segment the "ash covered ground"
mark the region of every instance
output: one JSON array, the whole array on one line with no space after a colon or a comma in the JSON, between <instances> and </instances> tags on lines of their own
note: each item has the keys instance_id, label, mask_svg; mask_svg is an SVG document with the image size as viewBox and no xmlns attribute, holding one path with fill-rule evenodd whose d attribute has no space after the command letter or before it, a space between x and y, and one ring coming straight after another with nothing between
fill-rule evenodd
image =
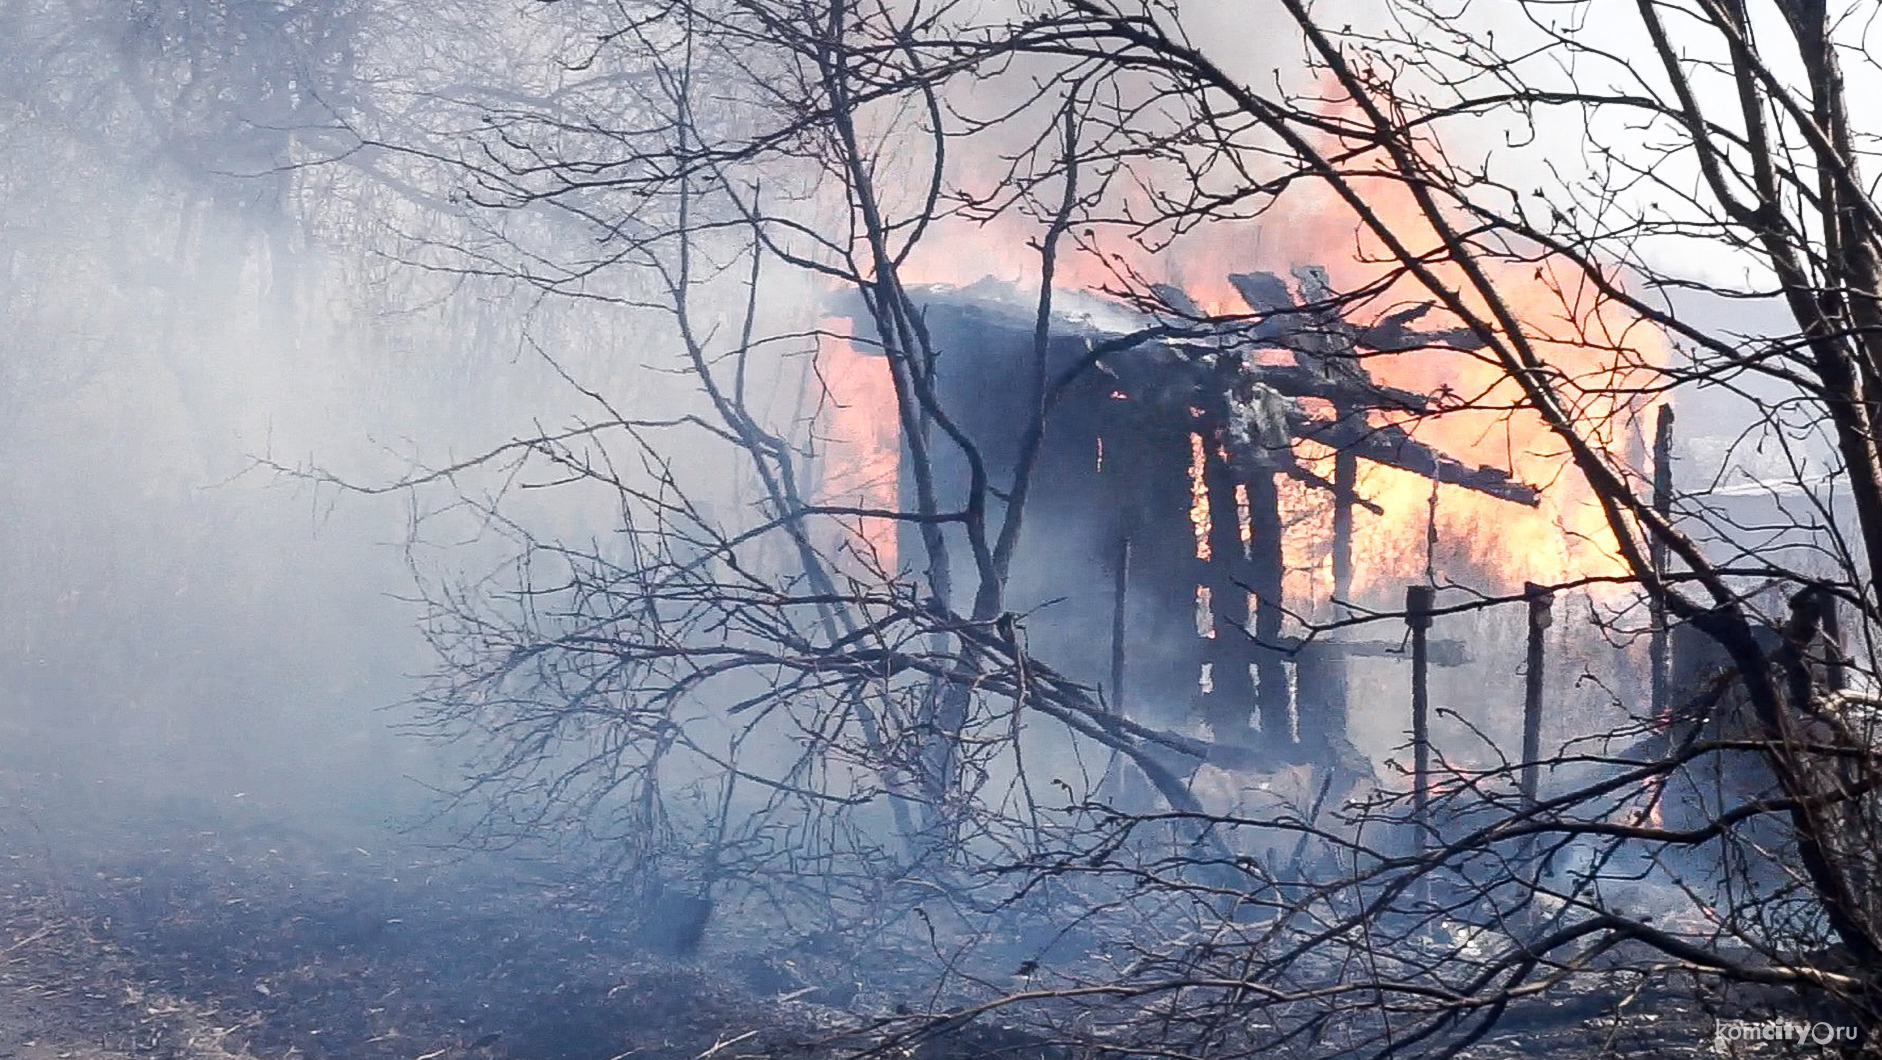
<instances>
[{"instance_id":1,"label":"ash covered ground","mask_svg":"<svg viewBox=\"0 0 1882 1060\"><path fill-rule=\"evenodd\" d=\"M980 1056L1056 1058L1107 1055L1018 1028L1002 1014L922 1026L917 1018L960 1001L933 988L938 952L892 932L864 944L792 936L769 922L721 914L697 952L680 957L649 946L644 915L597 899L565 866L447 850L410 830L311 829L245 806L93 804L82 814L33 812L31 791L15 791L0 833L0 1056L30 1060L113 1060L124 1057L624 1060L628 1058L897 1056L944 1060ZM1676 991L1603 990L1585 982L1518 1010L1465 1056L1710 1056L1714 1004Z\"/></svg>"},{"instance_id":2,"label":"ash covered ground","mask_svg":"<svg viewBox=\"0 0 1882 1060\"><path fill-rule=\"evenodd\" d=\"M4 833L5 920L0 939L0 1055L27 1057L591 1058L720 1055L812 1055L837 1026L833 1010L803 1000L805 989L782 960L733 961L723 952L687 961L653 952L638 940L632 919L573 900L547 869L500 860L472 863L406 835L382 832L368 848L363 835L313 834L241 813L198 811L46 829L13 816Z\"/></svg>"}]
</instances>

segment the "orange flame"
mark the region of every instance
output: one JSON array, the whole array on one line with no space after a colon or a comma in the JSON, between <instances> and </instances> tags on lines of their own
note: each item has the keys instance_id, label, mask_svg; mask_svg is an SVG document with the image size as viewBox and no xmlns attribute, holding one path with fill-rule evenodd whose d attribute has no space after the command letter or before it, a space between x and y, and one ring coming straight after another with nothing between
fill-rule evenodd
<instances>
[{"instance_id":1,"label":"orange flame","mask_svg":"<svg viewBox=\"0 0 1882 1060\"><path fill-rule=\"evenodd\" d=\"M1210 539L1212 528L1212 518L1205 479L1206 456L1204 438L1198 433L1193 432L1189 434L1191 457L1188 471L1191 500L1189 514L1195 540L1195 557L1206 562L1212 559L1212 545Z\"/></svg>"},{"instance_id":2,"label":"orange flame","mask_svg":"<svg viewBox=\"0 0 1882 1060\"><path fill-rule=\"evenodd\" d=\"M1433 487L1426 477L1361 460L1356 489L1384 513L1354 512L1354 596L1383 593L1425 574L1430 535L1436 575L1496 591L1513 590L1526 579L1545 582L1625 573L1604 514L1558 438L1491 354L1440 347L1396 353L1362 353L1363 368L1379 383L1434 396L1446 411L1421 418L1392 415L1413 437L1466 464L1496 467L1543 491L1535 509L1453 486ZM1639 386L1668 357L1664 338L1562 261L1535 262L1478 262L1558 389L1576 430L1614 466L1638 466L1641 432L1655 402ZM1294 265L1321 264L1334 291L1358 291L1398 268L1375 236L1362 231L1345 206L1326 197L1239 225L1198 230L1154 255L1064 254L1057 264L1055 286L1067 289L1117 287L1119 270L1181 287L1205 311L1230 315L1249 312L1226 278L1230 273L1265 270L1285 276ZM827 339L821 351L835 411L823 421L832 451L851 446L833 478L847 494L892 508L899 443L885 363ZM903 281L966 285L988 276L1037 287L1038 253L1004 224L944 223L904 268ZM1281 482L1288 594L1307 611L1331 599L1331 498L1322 490L1292 480ZM1436 249L1435 230L1400 184L1380 179L1367 188L1369 205L1415 253ZM1403 276L1347 316L1358 325L1433 299L1411 276ZM1208 500L1201 476L1205 440L1191 435L1190 512L1198 559L1210 558ZM1487 319L1485 298L1468 287L1461 269L1433 253L1431 271L1475 313ZM1296 457L1324 478L1332 478L1333 451L1300 441ZM862 533L879 555L894 558L893 527L863 523ZM1426 332L1457 328L1462 321L1435 307L1412 325Z\"/></svg>"},{"instance_id":3,"label":"orange flame","mask_svg":"<svg viewBox=\"0 0 1882 1060\"><path fill-rule=\"evenodd\" d=\"M1543 491L1540 506L1530 508L1450 485L1438 487L1434 512L1428 478L1362 460L1357 492L1385 509L1382 517L1356 512L1353 547L1356 595L1424 574L1428 534L1435 529L1437 575L1508 591L1527 581L1625 574L1606 516L1557 435L1525 398L1508 369L1488 352L1436 347L1390 354L1362 353L1362 365L1378 383L1435 396L1449 411L1422 418L1374 415L1375 423L1395 418L1417 439L1467 464L1494 466ZM1640 438L1654 402L1641 391L1667 357L1664 337L1564 262L1546 258L1540 263L1479 262L1537 357L1546 367L1577 431L1613 466L1638 466ZM1304 262L1325 265L1334 291L1353 291L1385 278L1394 267L1379 242L1331 208L1312 215L1269 220L1261 229L1260 257L1271 272ZM1290 567L1300 571L1291 589L1323 601L1331 595L1331 503L1324 493L1291 483L1284 495L1295 538ZM1416 253L1436 247L1436 232L1401 185L1380 181L1367 202ZM1348 317L1360 324L1432 299L1416 279L1405 276ZM1490 318L1485 298L1467 287L1461 268L1439 261L1431 269L1479 318ZM1332 475L1332 451L1302 442L1298 456L1324 478ZM1413 325L1429 332L1461 326L1457 317L1435 307ZM1233 263L1227 256L1204 254L1222 267Z\"/></svg>"},{"instance_id":4,"label":"orange flame","mask_svg":"<svg viewBox=\"0 0 1882 1060\"><path fill-rule=\"evenodd\" d=\"M817 339L816 374L822 386L822 404L815 422L821 453L821 480L815 495L822 505L895 511L899 506L900 419L886 358L866 353L846 338L848 320L824 320ZM858 516L841 519L854 537L845 549L862 553L857 557L867 569L893 574L897 568L898 522L878 516Z\"/></svg>"}]
</instances>

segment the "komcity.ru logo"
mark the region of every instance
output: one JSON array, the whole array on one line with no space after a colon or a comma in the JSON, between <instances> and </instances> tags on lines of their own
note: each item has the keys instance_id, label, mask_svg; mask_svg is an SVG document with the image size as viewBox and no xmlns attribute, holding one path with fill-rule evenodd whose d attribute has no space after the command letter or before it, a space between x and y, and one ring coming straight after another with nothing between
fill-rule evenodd
<instances>
[{"instance_id":1,"label":"komcity.ru logo","mask_svg":"<svg viewBox=\"0 0 1882 1060\"><path fill-rule=\"evenodd\" d=\"M1730 1042L1784 1042L1820 1046L1854 1042L1859 1038L1858 1027L1841 1026L1824 1021L1812 1021L1784 1018L1759 1021L1735 1020L1721 1020L1716 1023L1713 1045L1715 1052L1725 1053Z\"/></svg>"}]
</instances>

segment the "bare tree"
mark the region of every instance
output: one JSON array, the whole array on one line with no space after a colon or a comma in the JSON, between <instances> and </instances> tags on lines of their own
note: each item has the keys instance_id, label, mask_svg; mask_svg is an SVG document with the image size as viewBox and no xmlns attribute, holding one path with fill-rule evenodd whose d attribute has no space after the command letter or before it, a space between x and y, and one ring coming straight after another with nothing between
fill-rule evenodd
<instances>
[{"instance_id":1,"label":"bare tree","mask_svg":"<svg viewBox=\"0 0 1882 1060\"><path fill-rule=\"evenodd\" d=\"M1011 10L732 0L671 6L561 5L585 36L548 92L463 94L479 136L460 154L367 138L362 147L441 165L496 218L491 241L432 266L515 278L633 319L676 384L631 400L568 373L593 415L398 483L461 487L438 519L468 513L521 548L485 578L427 586L442 666L425 699L435 733L469 741L481 835L501 842L569 830L610 839L623 864L821 897L824 914L886 916L941 889L965 908L1073 888L1083 906L1132 941L1132 961L1074 964L1034 992L963 980L959 989L1111 1046L1236 1055L1294 1043L1337 1054L1464 1049L1537 997L1593 980L1664 992L1675 979L1776 986L1828 1001L1865 1028L1876 1015L1874 561L1882 542L1875 416L1877 217L1850 80L1875 73L1856 14L1795 3L1513 4L1492 14L1405 1L1348 15L1296 0L1273 5L1301 47L1262 57L1185 26L1219 12L1072 0ZM1301 707L1285 673L1361 628L1502 608L1593 587L1582 599L1618 673L1647 655L1653 680L1613 687L1609 712L1549 749L1450 760L1419 731L1416 774L1366 793L1344 732ZM1121 695L1127 637L1096 667L1025 578L1050 563L1052 446L1091 387L1193 451L1194 545L1212 699L1197 718ZM1557 530L1602 558L1515 586L1453 578L1431 611L1369 596L1335 541L1328 590L1286 609L1281 488L1310 487L1351 537L1363 461L1445 485L1528 506L1574 496L1597 515ZM894 439L888 487L832 490L846 442L837 362L873 371ZM1323 770L1297 804L1254 813L1205 803L1197 767L1272 772L1302 760ZM1690 405L1745 426L1691 474L1645 456L1655 409ZM975 253L1025 247L1024 283L967 295L931 284L974 279ZM1473 466L1433 440L1457 423L1513 438L1496 466ZM572 534L526 492L553 486L608 531ZM592 232L590 250L571 258L539 242L545 217ZM1135 528L1102 564L1122 617ZM1163 805L1149 814L1115 810L1133 769ZM996 866L1016 885L981 896L961 871ZM1232 293L1204 292L1177 264L1201 257ZM560 366L581 335L543 330L538 351ZM1010 353L985 377L967 367L977 341ZM1759 307L1756 330L1711 319L1733 303ZM1435 545L1405 580L1440 581ZM495 493L462 489L473 473L498 473Z\"/></svg>"}]
</instances>

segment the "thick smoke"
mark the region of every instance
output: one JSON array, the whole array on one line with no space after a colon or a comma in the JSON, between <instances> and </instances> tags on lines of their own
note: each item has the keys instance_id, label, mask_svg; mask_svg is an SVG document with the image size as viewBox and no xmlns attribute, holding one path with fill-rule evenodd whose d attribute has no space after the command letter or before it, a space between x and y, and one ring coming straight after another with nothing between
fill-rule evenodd
<instances>
[{"instance_id":1,"label":"thick smoke","mask_svg":"<svg viewBox=\"0 0 1882 1060\"><path fill-rule=\"evenodd\" d=\"M115 805L207 804L222 813L253 807L292 817L380 822L411 811L419 779L436 779L430 754L392 735L407 676L426 664L409 608L394 597L408 584L400 552L408 521L400 498L357 499L265 471L256 461L335 466L367 478L400 472L418 441L443 449L487 443L510 393L532 390L473 370L472 358L506 359L452 334L448 310L393 315L370 256L322 242L272 182L234 177L181 155L176 138L108 105L134 91L100 58L80 96L67 84L8 80L3 119L17 148L0 161L5 386L0 401L0 482L5 483L4 752L20 810L89 815ZM33 49L88 39L48 13L8 40L10 69L45 58ZM239 155L234 142L192 141L201 159Z\"/></svg>"}]
</instances>

